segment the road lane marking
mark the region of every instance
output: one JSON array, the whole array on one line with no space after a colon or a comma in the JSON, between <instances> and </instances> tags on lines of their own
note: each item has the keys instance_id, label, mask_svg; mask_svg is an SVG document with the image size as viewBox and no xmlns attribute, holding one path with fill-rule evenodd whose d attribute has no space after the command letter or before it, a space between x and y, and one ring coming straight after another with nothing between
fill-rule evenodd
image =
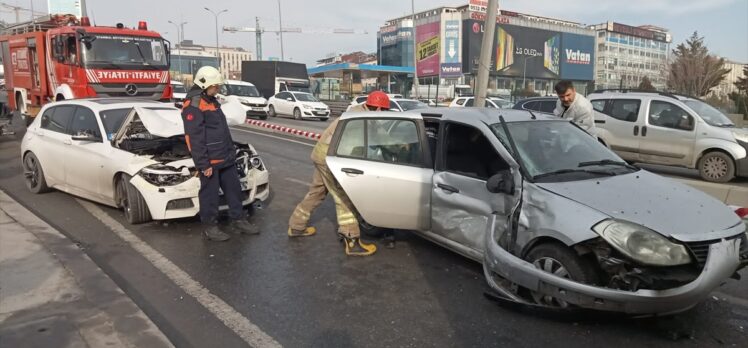
<instances>
[{"instance_id":1,"label":"road lane marking","mask_svg":"<svg viewBox=\"0 0 748 348\"><path fill-rule=\"evenodd\" d=\"M725 293L719 292L715 292L712 294L721 300L729 303L735 305L741 306L747 308L748 308L748 299L739 298Z\"/></svg>"},{"instance_id":2,"label":"road lane marking","mask_svg":"<svg viewBox=\"0 0 748 348\"><path fill-rule=\"evenodd\" d=\"M244 316L220 298L212 293L175 264L130 231L120 223L111 217L99 207L93 203L76 198L81 206L113 231L117 235L190 296L194 297L199 303L252 347L282 347L279 343Z\"/></svg>"},{"instance_id":3,"label":"road lane marking","mask_svg":"<svg viewBox=\"0 0 748 348\"><path fill-rule=\"evenodd\" d=\"M311 183L305 181L292 178L283 178L286 180L290 182L291 182L306 186L311 186Z\"/></svg>"},{"instance_id":4,"label":"road lane marking","mask_svg":"<svg viewBox=\"0 0 748 348\"><path fill-rule=\"evenodd\" d=\"M259 132L252 131L238 128L234 127L233 130L259 135L267 137L285 141L299 144L311 147L315 147L315 144L312 144L294 140L276 136L271 135Z\"/></svg>"}]
</instances>

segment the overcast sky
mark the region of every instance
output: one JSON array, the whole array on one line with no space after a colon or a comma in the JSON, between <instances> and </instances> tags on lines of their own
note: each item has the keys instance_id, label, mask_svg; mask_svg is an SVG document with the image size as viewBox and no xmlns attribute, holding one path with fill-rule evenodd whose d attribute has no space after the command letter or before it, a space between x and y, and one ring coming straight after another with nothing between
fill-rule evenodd
<instances>
[{"instance_id":1,"label":"overcast sky","mask_svg":"<svg viewBox=\"0 0 748 348\"><path fill-rule=\"evenodd\" d=\"M500 7L507 10L556 18L588 24L598 24L611 20L630 25L651 24L667 28L673 33L674 43L680 43L694 31L705 37L708 46L713 53L744 63L748 63L748 0L499 0ZM316 29L348 28L369 31L366 35L284 34L285 59L310 64L332 53L345 53L359 50L369 52L376 52L376 32L385 20L409 14L411 10L411 1L397 0L342 1L338 0L281 0L283 26ZM228 9L219 19L219 26L255 26L255 16L260 18L261 25L269 29L279 27L277 1L267 0L126 0L87 0L89 13L98 25L112 25L120 21L128 26L135 26L139 20L147 21L150 29L159 31L169 40L176 43L176 28L167 21L179 22L181 17L185 22L185 38L206 45L215 45L215 24L213 15L203 9L206 5L216 11ZM254 33L219 33L220 45L241 46L255 52ZM466 4L469 0L415 0L416 12L444 5L451 6ZM279 37L273 33L263 35L263 56L280 56ZM29 8L32 1L37 11L45 11L48 0L4 0L3 2ZM14 21L14 14L3 8L0 16L7 21Z\"/></svg>"}]
</instances>

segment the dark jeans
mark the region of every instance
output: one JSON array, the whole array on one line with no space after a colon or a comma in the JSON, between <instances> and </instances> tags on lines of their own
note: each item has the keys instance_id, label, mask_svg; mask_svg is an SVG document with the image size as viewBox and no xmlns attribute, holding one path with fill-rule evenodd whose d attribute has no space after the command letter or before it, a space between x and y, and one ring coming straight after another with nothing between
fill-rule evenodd
<instances>
[{"instance_id":1,"label":"dark jeans","mask_svg":"<svg viewBox=\"0 0 748 348\"><path fill-rule=\"evenodd\" d=\"M236 167L232 165L224 168L213 168L213 173L211 177L205 177L201 172L200 177L201 186L199 193L199 200L200 206L199 215L202 223L207 224L217 224L219 205L219 186L222 190L229 208L228 214L230 219L235 220L243 218L242 192L238 174Z\"/></svg>"}]
</instances>

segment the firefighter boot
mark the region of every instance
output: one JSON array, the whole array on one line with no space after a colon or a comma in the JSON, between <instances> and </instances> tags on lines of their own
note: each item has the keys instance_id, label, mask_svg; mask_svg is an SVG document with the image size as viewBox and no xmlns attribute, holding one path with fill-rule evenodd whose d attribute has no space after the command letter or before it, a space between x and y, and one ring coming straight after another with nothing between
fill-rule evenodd
<instances>
[{"instance_id":1,"label":"firefighter boot","mask_svg":"<svg viewBox=\"0 0 748 348\"><path fill-rule=\"evenodd\" d=\"M229 223L229 226L233 232L237 234L256 235L260 233L259 229L254 225L250 223L246 220L242 218L243 219L239 219L233 220Z\"/></svg>"},{"instance_id":2,"label":"firefighter boot","mask_svg":"<svg viewBox=\"0 0 748 348\"><path fill-rule=\"evenodd\" d=\"M302 237L311 236L315 234L316 234L316 228L314 227L309 226L302 230L296 230L289 227L288 232L288 236L291 237Z\"/></svg>"},{"instance_id":3,"label":"firefighter boot","mask_svg":"<svg viewBox=\"0 0 748 348\"><path fill-rule=\"evenodd\" d=\"M365 244L359 237L355 237L351 238L343 236L343 241L345 244L345 251L346 255L351 256L368 256L373 254L377 251L376 245L372 244Z\"/></svg>"},{"instance_id":4,"label":"firefighter boot","mask_svg":"<svg viewBox=\"0 0 748 348\"><path fill-rule=\"evenodd\" d=\"M219 229L218 225L208 225L203 231L203 236L206 240L215 241L226 241L230 239L230 236Z\"/></svg>"}]
</instances>

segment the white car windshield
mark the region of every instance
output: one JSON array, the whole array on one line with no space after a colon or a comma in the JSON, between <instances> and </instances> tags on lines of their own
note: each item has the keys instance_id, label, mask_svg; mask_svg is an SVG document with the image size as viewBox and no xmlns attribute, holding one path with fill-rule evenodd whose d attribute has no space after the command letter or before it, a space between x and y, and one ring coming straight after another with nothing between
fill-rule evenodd
<instances>
[{"instance_id":1,"label":"white car windshield","mask_svg":"<svg viewBox=\"0 0 748 348\"><path fill-rule=\"evenodd\" d=\"M318 102L320 101L313 96L313 95L306 93L293 93L296 98L298 101L307 102Z\"/></svg>"},{"instance_id":2,"label":"white car windshield","mask_svg":"<svg viewBox=\"0 0 748 348\"><path fill-rule=\"evenodd\" d=\"M724 127L728 128L735 127L734 123L725 115L722 112L708 104L699 100L686 100L682 102L689 107L695 112L706 122L710 125L718 127Z\"/></svg>"},{"instance_id":3,"label":"white car windshield","mask_svg":"<svg viewBox=\"0 0 748 348\"><path fill-rule=\"evenodd\" d=\"M516 145L525 169L528 175L534 180L554 181L554 179L566 180L587 179L592 175L616 175L630 172L634 169L626 164L621 158L601 144L597 140L569 122L561 121L526 121L507 123L507 127ZM512 147L501 124L495 124L490 127L494 133L508 150L512 153Z\"/></svg>"},{"instance_id":4,"label":"white car windshield","mask_svg":"<svg viewBox=\"0 0 748 348\"><path fill-rule=\"evenodd\" d=\"M260 93L255 86L227 84L222 87L222 94L228 95L248 97L260 97Z\"/></svg>"}]
</instances>

